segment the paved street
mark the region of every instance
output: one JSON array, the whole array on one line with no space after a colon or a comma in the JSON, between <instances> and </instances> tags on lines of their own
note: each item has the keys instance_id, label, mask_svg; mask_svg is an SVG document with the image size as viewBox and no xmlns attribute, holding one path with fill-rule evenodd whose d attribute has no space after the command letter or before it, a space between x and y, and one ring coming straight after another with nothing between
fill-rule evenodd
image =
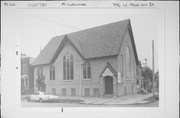
<instances>
[{"instance_id":1,"label":"paved street","mask_svg":"<svg viewBox=\"0 0 180 118\"><path fill-rule=\"evenodd\" d=\"M131 104L140 103L144 102L142 103L146 103L150 102L143 99L146 99L152 96L152 94L145 95L137 94L136 95L122 96L123 97L113 98L88 98L90 99L86 98L82 99L85 101L81 103L88 104L96 104L111 105L124 105Z\"/></svg>"},{"instance_id":2,"label":"paved street","mask_svg":"<svg viewBox=\"0 0 180 118\"><path fill-rule=\"evenodd\" d=\"M81 97L63 97L60 99L61 101L54 103L48 103L32 102L28 102L24 100L22 100L22 107L158 107L159 102L157 101L152 101L146 100L151 97L152 97L152 94L144 95L136 94L138 95L133 95L120 97L116 98L101 98L87 97L89 98ZM72 102L73 100L76 102ZM75 101L80 101L78 102Z\"/></svg>"},{"instance_id":3,"label":"paved street","mask_svg":"<svg viewBox=\"0 0 180 118\"><path fill-rule=\"evenodd\" d=\"M130 105L128 106L137 107L158 107L159 105L159 101L156 101L152 102L144 104L136 104Z\"/></svg>"}]
</instances>

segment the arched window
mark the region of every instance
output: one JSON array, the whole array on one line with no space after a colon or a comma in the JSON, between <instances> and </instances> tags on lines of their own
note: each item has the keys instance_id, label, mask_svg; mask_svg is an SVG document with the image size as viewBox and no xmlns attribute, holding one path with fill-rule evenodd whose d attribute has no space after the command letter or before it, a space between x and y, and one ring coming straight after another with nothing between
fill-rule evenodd
<instances>
[{"instance_id":1,"label":"arched window","mask_svg":"<svg viewBox=\"0 0 180 118\"><path fill-rule=\"evenodd\" d=\"M90 79L91 77L91 64L89 63L84 63L83 65L82 63L83 74L83 78L86 79Z\"/></svg>"},{"instance_id":2,"label":"arched window","mask_svg":"<svg viewBox=\"0 0 180 118\"><path fill-rule=\"evenodd\" d=\"M69 69L70 67L70 74L69 72L70 79L74 79L73 76L74 72L73 71L73 55L71 55L70 58L70 64Z\"/></svg>"},{"instance_id":3,"label":"arched window","mask_svg":"<svg viewBox=\"0 0 180 118\"><path fill-rule=\"evenodd\" d=\"M42 78L43 76L43 68L41 67L40 66L37 70L37 74L38 78Z\"/></svg>"},{"instance_id":4,"label":"arched window","mask_svg":"<svg viewBox=\"0 0 180 118\"><path fill-rule=\"evenodd\" d=\"M64 55L63 60L63 78L65 81L67 77L66 76L66 69L67 71L66 66L67 66L66 61L66 57Z\"/></svg>"},{"instance_id":5,"label":"arched window","mask_svg":"<svg viewBox=\"0 0 180 118\"><path fill-rule=\"evenodd\" d=\"M130 52L129 47L126 47L126 72L129 79L130 75L130 69L131 71L130 64Z\"/></svg>"},{"instance_id":6,"label":"arched window","mask_svg":"<svg viewBox=\"0 0 180 118\"><path fill-rule=\"evenodd\" d=\"M123 62L124 64L123 59L123 55L121 55L121 75L123 76L124 71L123 68L124 70Z\"/></svg>"},{"instance_id":7,"label":"arched window","mask_svg":"<svg viewBox=\"0 0 180 118\"><path fill-rule=\"evenodd\" d=\"M50 80L55 80L55 68L52 64L50 67L49 73L50 71Z\"/></svg>"},{"instance_id":8,"label":"arched window","mask_svg":"<svg viewBox=\"0 0 180 118\"><path fill-rule=\"evenodd\" d=\"M66 80L73 80L74 79L74 75L73 60L73 55L71 55L68 53L67 55L63 56L63 79Z\"/></svg>"}]
</instances>

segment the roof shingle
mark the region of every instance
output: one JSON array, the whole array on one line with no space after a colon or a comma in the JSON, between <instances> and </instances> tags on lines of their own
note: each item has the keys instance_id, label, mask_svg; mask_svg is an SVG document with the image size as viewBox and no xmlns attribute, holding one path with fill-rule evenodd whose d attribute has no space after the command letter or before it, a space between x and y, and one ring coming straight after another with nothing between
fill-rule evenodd
<instances>
[{"instance_id":1,"label":"roof shingle","mask_svg":"<svg viewBox=\"0 0 180 118\"><path fill-rule=\"evenodd\" d=\"M130 20L128 19L129 20L125 20L109 24L92 28L71 33L66 35L85 59L95 58L100 57L118 55L119 53L120 45L123 39L125 32L127 28L130 24ZM49 64L51 61L56 51L60 45L63 39L64 40L65 39L65 35L61 36L58 36L50 40L46 46L32 64L32 65L36 65Z\"/></svg>"},{"instance_id":2,"label":"roof shingle","mask_svg":"<svg viewBox=\"0 0 180 118\"><path fill-rule=\"evenodd\" d=\"M41 65L48 64L51 60L57 49L58 49L59 45L63 39L65 37L63 36L59 36L52 38L40 53L31 64L32 65Z\"/></svg>"}]
</instances>

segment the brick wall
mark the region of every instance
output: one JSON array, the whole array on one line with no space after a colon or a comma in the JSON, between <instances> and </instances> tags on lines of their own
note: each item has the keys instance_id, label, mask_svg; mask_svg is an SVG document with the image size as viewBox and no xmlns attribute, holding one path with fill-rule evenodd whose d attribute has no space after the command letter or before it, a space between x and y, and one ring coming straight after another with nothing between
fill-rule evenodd
<instances>
[{"instance_id":1,"label":"brick wall","mask_svg":"<svg viewBox=\"0 0 180 118\"><path fill-rule=\"evenodd\" d=\"M119 56L117 58L117 66L118 64L117 68L118 72L121 72L122 74L121 66L124 66L123 67L123 73L122 84L118 84L120 85L118 87L121 89L118 91L122 91L118 94L121 96L122 95L128 94L132 94L132 87L133 89L133 94L137 93L137 89L136 80L137 79L136 70L137 66L135 62L135 58L131 42L130 34L128 30L127 30L126 34L125 32L124 41L122 43L122 47L121 47ZM126 49L127 45L130 51L130 79L127 79L127 72L128 74L127 69L126 62L127 58L125 52L126 54ZM123 65L122 65L121 61L122 61L121 54L123 57Z\"/></svg>"},{"instance_id":2,"label":"brick wall","mask_svg":"<svg viewBox=\"0 0 180 118\"><path fill-rule=\"evenodd\" d=\"M121 61L122 61L120 56L123 55L123 61L124 59L123 65L124 75L122 81L122 83L117 84L117 77L113 76L113 90L115 95L121 96L130 94L134 94L137 92L136 81L136 65L133 51L130 39L129 32L125 33L125 38L121 47L119 56L115 56L100 58L98 58L87 60L91 65L91 79L87 80L83 79L82 72L81 64L82 64L84 60L81 57L76 51L72 45L68 42L67 42L53 65L55 68L55 80L50 80L49 71L50 65L43 66L43 72L45 77L46 91L47 92L52 93L55 88L56 94L62 95L62 91L66 92L66 95L69 96L72 94L71 91L75 92L77 96L81 95L83 96L87 95L87 91L89 90L91 96L97 95L97 91L99 91L99 95L103 93L103 89L102 84L99 80L103 79L100 75L107 65L108 61L112 67L119 72L121 72ZM73 55L74 63L74 79L72 80L63 80L63 56L68 52ZM131 79L127 80L126 75L127 74L126 70L126 59L125 52L126 46L128 46L130 50L130 78ZM37 77L37 66L34 70L34 75L36 79Z\"/></svg>"}]
</instances>

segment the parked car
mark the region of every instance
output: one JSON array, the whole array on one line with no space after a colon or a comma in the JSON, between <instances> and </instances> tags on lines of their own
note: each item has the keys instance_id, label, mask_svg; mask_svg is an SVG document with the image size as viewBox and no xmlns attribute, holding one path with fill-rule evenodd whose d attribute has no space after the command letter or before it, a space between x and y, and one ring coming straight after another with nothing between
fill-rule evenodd
<instances>
[{"instance_id":1,"label":"parked car","mask_svg":"<svg viewBox=\"0 0 180 118\"><path fill-rule=\"evenodd\" d=\"M58 99L58 96L45 93L46 92L40 92L35 94L34 94L27 97L26 96L27 101L40 101L38 102L48 101L56 99Z\"/></svg>"}]
</instances>

